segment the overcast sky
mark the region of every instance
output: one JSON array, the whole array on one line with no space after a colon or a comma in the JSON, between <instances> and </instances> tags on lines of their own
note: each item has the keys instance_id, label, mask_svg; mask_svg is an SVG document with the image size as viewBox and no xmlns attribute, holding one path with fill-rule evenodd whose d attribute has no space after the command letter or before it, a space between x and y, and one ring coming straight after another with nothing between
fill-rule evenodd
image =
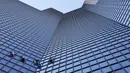
<instances>
[{"instance_id":1,"label":"overcast sky","mask_svg":"<svg viewBox=\"0 0 130 73\"><path fill-rule=\"evenodd\" d=\"M85 0L19 0L31 6L40 10L44 10L52 7L53 8L63 13L67 13L68 12L79 8L82 7L83 4Z\"/></svg>"}]
</instances>

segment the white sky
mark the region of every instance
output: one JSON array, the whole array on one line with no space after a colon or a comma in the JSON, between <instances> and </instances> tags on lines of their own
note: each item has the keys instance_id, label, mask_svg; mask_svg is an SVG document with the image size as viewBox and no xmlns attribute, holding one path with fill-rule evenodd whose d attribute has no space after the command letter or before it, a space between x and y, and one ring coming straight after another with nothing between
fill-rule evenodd
<instances>
[{"instance_id":1,"label":"white sky","mask_svg":"<svg viewBox=\"0 0 130 73\"><path fill-rule=\"evenodd\" d=\"M29 5L39 10L44 10L49 8L53 8L63 13L66 13L72 11L76 9L81 8L85 0L18 0Z\"/></svg>"}]
</instances>

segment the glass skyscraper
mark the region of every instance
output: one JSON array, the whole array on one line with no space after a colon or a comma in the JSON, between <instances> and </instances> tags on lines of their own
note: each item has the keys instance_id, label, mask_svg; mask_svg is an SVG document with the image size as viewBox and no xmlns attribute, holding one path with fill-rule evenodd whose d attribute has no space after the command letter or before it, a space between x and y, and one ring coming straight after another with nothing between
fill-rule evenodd
<instances>
[{"instance_id":1,"label":"glass skyscraper","mask_svg":"<svg viewBox=\"0 0 130 73\"><path fill-rule=\"evenodd\" d=\"M81 8L65 14L63 14L51 8L41 12L38 10L20 2L16 0L0 0L0 73L130 73L130 26L129 28L130 22L130 0L101 0L95 5L85 5Z\"/></svg>"}]
</instances>

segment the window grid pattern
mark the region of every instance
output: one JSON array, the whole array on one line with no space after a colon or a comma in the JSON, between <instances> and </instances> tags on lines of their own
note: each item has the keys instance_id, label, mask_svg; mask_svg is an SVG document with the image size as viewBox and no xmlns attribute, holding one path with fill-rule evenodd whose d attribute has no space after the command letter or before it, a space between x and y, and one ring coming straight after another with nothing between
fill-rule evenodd
<instances>
[{"instance_id":1,"label":"window grid pattern","mask_svg":"<svg viewBox=\"0 0 130 73\"><path fill-rule=\"evenodd\" d=\"M115 1L111 0L99 0L99 2L95 5L93 5L89 4L84 6L86 10L88 10L98 14L106 17L118 22L125 25L130 26L130 0L113 0Z\"/></svg>"},{"instance_id":2,"label":"window grid pattern","mask_svg":"<svg viewBox=\"0 0 130 73\"><path fill-rule=\"evenodd\" d=\"M69 13L65 14L61 20L62 14L52 9L49 9L45 11L41 12L22 3L14 0L15 1L4 0L0 0L0 73L17 73L21 72L24 73L33 73L36 71L42 73L68 73L72 72L77 73L111 73L129 73L130 71L130 28L114 21L91 12L83 9L82 8ZM42 66L41 69L37 69L37 67L32 62L36 59L42 60L41 63ZM8 57L8 53L13 50L16 54L17 55L13 58ZM22 63L17 60L20 56L24 56L26 61ZM54 58L54 64L49 64L48 60L49 62L50 57ZM129 14L127 18L125 22L129 23ZM124 4L130 4L125 1ZM126 15L122 15L123 18ZM128 14L128 12L125 13ZM119 12L120 14L120 9Z\"/></svg>"},{"instance_id":3,"label":"window grid pattern","mask_svg":"<svg viewBox=\"0 0 130 73\"><path fill-rule=\"evenodd\" d=\"M37 67L37 66L34 65L33 62L35 59L41 60L48 44L52 35L53 35L55 29L62 15L58 12L52 9L44 10L46 11L41 12L20 2L15 0L11 1L7 0L0 0L0 73L33 73L36 71ZM23 56L25 59L25 63L20 62L17 60L21 57L19 56ZM12 58L8 56L9 52L14 52L17 54ZM52 24L53 22L53 26Z\"/></svg>"},{"instance_id":4,"label":"window grid pattern","mask_svg":"<svg viewBox=\"0 0 130 73\"><path fill-rule=\"evenodd\" d=\"M45 54L42 60L41 65L42 63L42 68L37 70L38 73L72 73L70 72L77 73L118 73L120 72L125 73L129 73L130 71L130 61L130 28L116 22L109 19L96 14L89 11L83 10L84 9L80 9L73 12L66 14L63 18L58 26ZM48 62L50 58L51 57L55 59L55 60L54 64L49 64ZM93 31L88 29L88 27L92 27L90 26L94 26L90 29L94 28L92 29L96 31ZM83 27L83 29L77 28L75 27ZM98 27L95 26L98 25Z\"/></svg>"}]
</instances>

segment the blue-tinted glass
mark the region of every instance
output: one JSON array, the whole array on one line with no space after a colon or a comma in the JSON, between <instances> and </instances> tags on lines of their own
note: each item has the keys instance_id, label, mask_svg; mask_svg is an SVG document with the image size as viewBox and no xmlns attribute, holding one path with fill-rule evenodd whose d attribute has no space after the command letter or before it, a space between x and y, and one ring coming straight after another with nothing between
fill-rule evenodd
<instances>
[{"instance_id":1,"label":"blue-tinted glass","mask_svg":"<svg viewBox=\"0 0 130 73\"><path fill-rule=\"evenodd\" d=\"M125 62L121 62L121 64L123 67L128 66L129 66L130 62L128 61L123 61Z\"/></svg>"},{"instance_id":2,"label":"blue-tinted glass","mask_svg":"<svg viewBox=\"0 0 130 73\"><path fill-rule=\"evenodd\" d=\"M102 73L102 71L100 70L96 70L98 71L94 71L93 73Z\"/></svg>"},{"instance_id":3,"label":"blue-tinted glass","mask_svg":"<svg viewBox=\"0 0 130 73\"><path fill-rule=\"evenodd\" d=\"M10 69L10 68L6 66L4 66L2 70L6 71L7 73Z\"/></svg>"},{"instance_id":4,"label":"blue-tinted glass","mask_svg":"<svg viewBox=\"0 0 130 73\"><path fill-rule=\"evenodd\" d=\"M126 73L123 69L121 70L115 71L115 73Z\"/></svg>"},{"instance_id":5,"label":"blue-tinted glass","mask_svg":"<svg viewBox=\"0 0 130 73\"><path fill-rule=\"evenodd\" d=\"M99 66L97 65L93 65L95 66L91 66L91 68L92 70L99 69Z\"/></svg>"},{"instance_id":6,"label":"blue-tinted glass","mask_svg":"<svg viewBox=\"0 0 130 73\"><path fill-rule=\"evenodd\" d=\"M130 6L130 0L101 0L96 4L86 4L81 8L66 14L63 14L51 8L44 11L40 11L33 8L16 0L0 0L0 73L6 72L9 73L43 73L47 70L47 73L57 73L55 72L64 73L71 73L69 72L78 73L88 73L86 72L95 73L105 73L109 72L122 73L129 72L130 47L130 28L128 27L130 22L129 12ZM19 56L25 56L25 62L19 62ZM9 57L8 54L12 51L16 53L14 57ZM50 57L54 58L54 63L49 64ZM39 60L38 64L34 64L36 59Z\"/></svg>"},{"instance_id":7,"label":"blue-tinted glass","mask_svg":"<svg viewBox=\"0 0 130 73\"><path fill-rule=\"evenodd\" d=\"M107 61L110 63L108 64L112 64L118 62L114 59Z\"/></svg>"},{"instance_id":8,"label":"blue-tinted glass","mask_svg":"<svg viewBox=\"0 0 130 73\"><path fill-rule=\"evenodd\" d=\"M106 67L102 69L103 73L106 73L112 71L110 67Z\"/></svg>"},{"instance_id":9,"label":"blue-tinted glass","mask_svg":"<svg viewBox=\"0 0 130 73\"><path fill-rule=\"evenodd\" d=\"M83 68L83 73L86 73L91 71L91 69L89 68L85 68L84 70Z\"/></svg>"},{"instance_id":10,"label":"blue-tinted glass","mask_svg":"<svg viewBox=\"0 0 130 73\"><path fill-rule=\"evenodd\" d=\"M111 66L113 70L115 70L121 68L120 64L116 64Z\"/></svg>"},{"instance_id":11,"label":"blue-tinted glass","mask_svg":"<svg viewBox=\"0 0 130 73\"><path fill-rule=\"evenodd\" d=\"M18 73L18 71L12 69L10 72L11 73Z\"/></svg>"}]
</instances>

